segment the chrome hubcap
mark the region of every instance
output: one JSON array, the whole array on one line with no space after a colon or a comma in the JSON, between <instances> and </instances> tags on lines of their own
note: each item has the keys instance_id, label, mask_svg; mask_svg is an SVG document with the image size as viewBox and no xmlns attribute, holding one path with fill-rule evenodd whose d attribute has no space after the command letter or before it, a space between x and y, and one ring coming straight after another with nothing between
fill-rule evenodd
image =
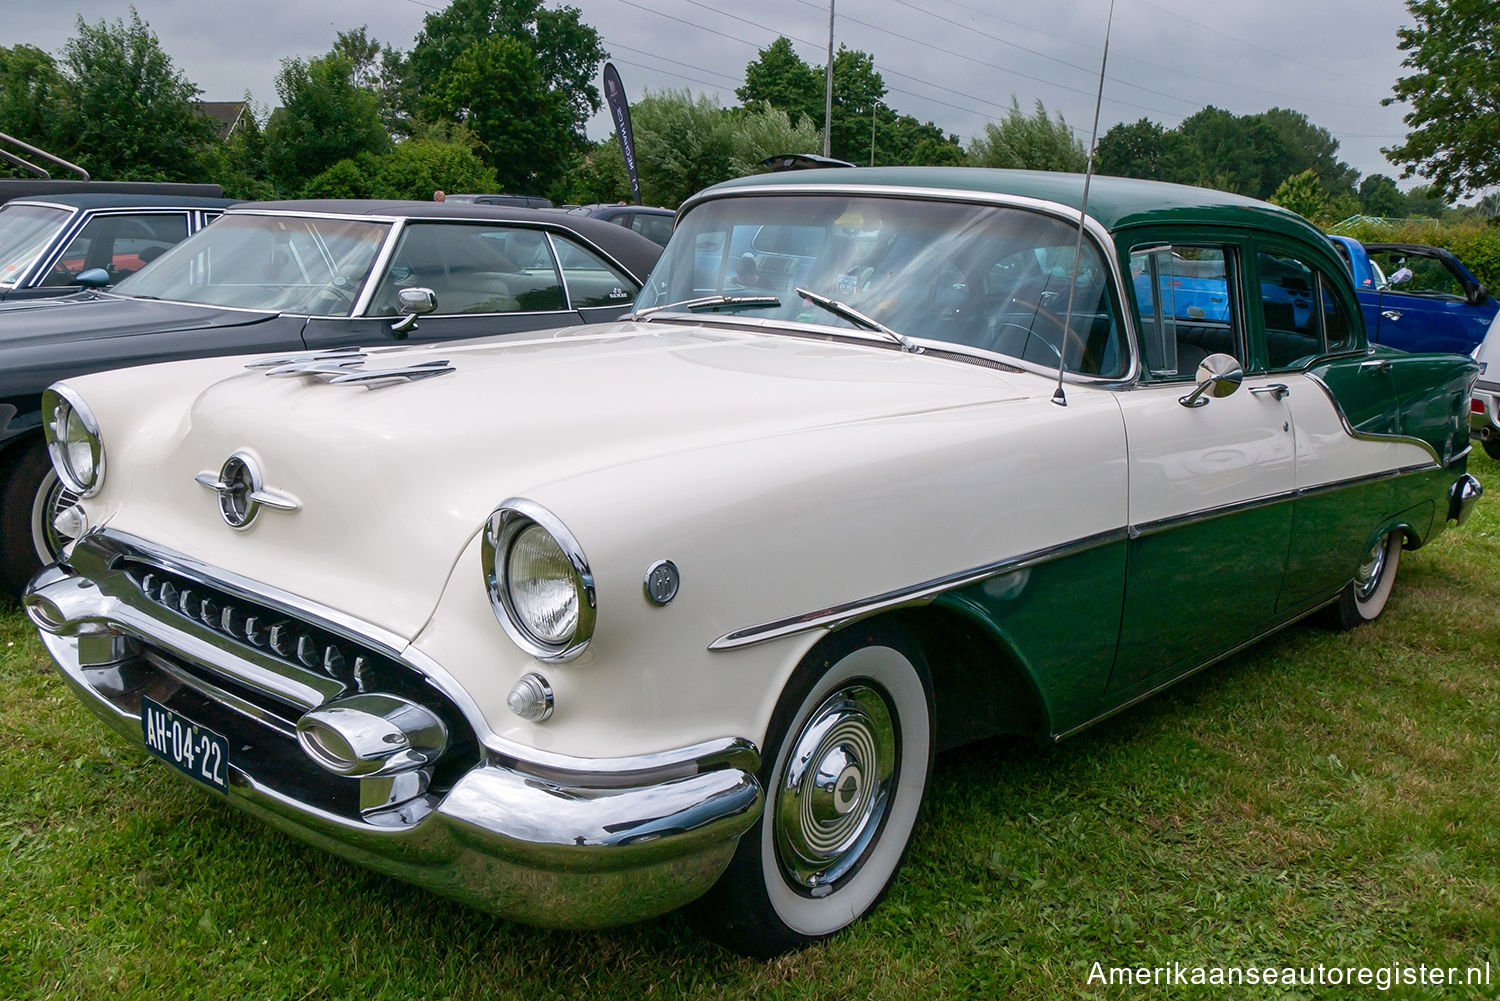
<instances>
[{"instance_id":1,"label":"chrome hubcap","mask_svg":"<svg viewBox=\"0 0 1500 1001\"><path fill-rule=\"evenodd\" d=\"M777 786L774 817L776 854L784 876L791 885L815 897L831 892L837 882L854 871L878 832L894 790L899 755L893 716L885 698L870 685L850 684L829 695L808 718L792 744L784 774Z\"/></svg>"},{"instance_id":2,"label":"chrome hubcap","mask_svg":"<svg viewBox=\"0 0 1500 1001\"><path fill-rule=\"evenodd\" d=\"M1387 547L1387 540L1382 537L1365 557L1358 567L1355 578L1356 595L1361 600L1367 600L1378 588L1386 559Z\"/></svg>"}]
</instances>

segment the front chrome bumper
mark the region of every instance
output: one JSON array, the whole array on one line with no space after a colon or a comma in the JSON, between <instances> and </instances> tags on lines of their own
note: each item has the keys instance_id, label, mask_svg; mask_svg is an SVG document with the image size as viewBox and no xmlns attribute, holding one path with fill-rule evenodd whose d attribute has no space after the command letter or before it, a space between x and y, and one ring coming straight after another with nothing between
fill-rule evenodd
<instances>
[{"instance_id":1,"label":"front chrome bumper","mask_svg":"<svg viewBox=\"0 0 1500 1001\"><path fill-rule=\"evenodd\" d=\"M727 865L741 835L760 815L763 802L755 747L729 738L642 759L568 759L526 754L474 731L462 708L427 695L452 732L451 751L404 793L381 786L391 805L371 810L366 780L329 773L298 745L295 719L354 687L354 680L280 662L274 649L237 641L204 616L198 621L176 602L154 600L138 586L145 560L166 564L180 584L185 565L142 553L137 541L96 532L80 540L66 565L47 568L32 582L24 602L62 676L86 706L131 743L144 747L140 703L144 696L225 736L231 748L227 798L232 804L317 847L511 919L550 927L593 928L629 922L670 911L707 891ZM359 639L344 620L309 618L307 605L290 610L263 595L246 595L250 608L299 615L291 627L344 646ZM245 588L205 579L195 601L238 601ZM384 678L401 669L428 683L397 651L373 646L372 658L387 656Z\"/></svg>"}]
</instances>

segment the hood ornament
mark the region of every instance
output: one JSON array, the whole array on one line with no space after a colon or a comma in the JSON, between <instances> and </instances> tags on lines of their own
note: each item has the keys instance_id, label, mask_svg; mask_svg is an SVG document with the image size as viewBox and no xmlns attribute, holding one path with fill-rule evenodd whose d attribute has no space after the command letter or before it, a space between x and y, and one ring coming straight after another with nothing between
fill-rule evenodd
<instances>
[{"instance_id":1,"label":"hood ornament","mask_svg":"<svg viewBox=\"0 0 1500 1001\"><path fill-rule=\"evenodd\" d=\"M226 524L235 529L245 529L251 524L261 507L290 512L300 509L300 500L282 491L266 488L258 465L253 457L243 452L237 452L227 459L217 474L206 471L194 477L197 482L217 493L220 513Z\"/></svg>"},{"instance_id":2,"label":"hood ornament","mask_svg":"<svg viewBox=\"0 0 1500 1001\"><path fill-rule=\"evenodd\" d=\"M269 377L308 376L328 384L360 385L370 389L416 381L453 372L454 368L444 359L407 366L371 370L362 367L368 355L358 346L255 360L246 365L246 369L261 370Z\"/></svg>"}]
</instances>

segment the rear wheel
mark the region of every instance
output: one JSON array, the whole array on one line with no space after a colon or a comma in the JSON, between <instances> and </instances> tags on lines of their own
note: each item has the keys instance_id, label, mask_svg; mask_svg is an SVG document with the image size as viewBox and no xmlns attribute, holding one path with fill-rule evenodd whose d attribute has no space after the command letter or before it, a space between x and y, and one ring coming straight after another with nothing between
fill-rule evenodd
<instances>
[{"instance_id":1,"label":"rear wheel","mask_svg":"<svg viewBox=\"0 0 1500 1001\"><path fill-rule=\"evenodd\" d=\"M817 646L794 673L773 715L761 776L767 806L756 826L745 834L727 871L698 905L710 937L739 952L767 959L836 933L869 911L882 899L904 857L929 780L933 755L933 711L926 663L915 643L903 632L887 627L855 627Z\"/></svg>"},{"instance_id":2,"label":"rear wheel","mask_svg":"<svg viewBox=\"0 0 1500 1001\"><path fill-rule=\"evenodd\" d=\"M0 594L18 600L27 583L44 564L55 561L63 545L70 540L57 531L54 523L59 512L77 502L77 497L62 485L52 468L44 442L37 441L20 449L3 473L4 479L0 489Z\"/></svg>"},{"instance_id":3,"label":"rear wheel","mask_svg":"<svg viewBox=\"0 0 1500 1001\"><path fill-rule=\"evenodd\" d=\"M1333 622L1340 629L1350 629L1375 619L1382 613L1394 586L1402 548L1403 532L1393 531L1378 540L1360 562L1354 577L1346 586L1333 608Z\"/></svg>"},{"instance_id":4,"label":"rear wheel","mask_svg":"<svg viewBox=\"0 0 1500 1001\"><path fill-rule=\"evenodd\" d=\"M1482 447L1491 458L1500 461L1500 438L1481 439Z\"/></svg>"}]
</instances>

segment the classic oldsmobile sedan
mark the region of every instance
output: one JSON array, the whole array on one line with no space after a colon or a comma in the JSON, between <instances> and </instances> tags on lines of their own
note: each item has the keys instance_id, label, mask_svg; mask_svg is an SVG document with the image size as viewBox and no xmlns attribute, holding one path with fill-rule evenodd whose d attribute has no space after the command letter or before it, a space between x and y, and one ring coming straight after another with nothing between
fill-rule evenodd
<instances>
[{"instance_id":1,"label":"classic oldsmobile sedan","mask_svg":"<svg viewBox=\"0 0 1500 1001\"><path fill-rule=\"evenodd\" d=\"M1097 177L1082 221L1080 176L968 170L860 169L745 177L694 196L630 318L617 324L426 348L197 361L63 381L46 396L47 434L59 475L84 499L66 528L77 541L31 584L26 606L69 685L111 727L227 801L308 842L523 922L589 928L640 919L695 901L709 935L765 957L834 934L877 904L907 852L937 750L1000 732L1059 741L1311 612L1350 628L1382 614L1402 556L1466 517L1481 489L1466 468L1473 359L1369 351L1347 268L1306 221L1267 204L1191 188ZM1218 272L1231 305L1222 318L1179 319L1172 274ZM1292 280L1316 305L1297 315L1281 293Z\"/></svg>"}]
</instances>

